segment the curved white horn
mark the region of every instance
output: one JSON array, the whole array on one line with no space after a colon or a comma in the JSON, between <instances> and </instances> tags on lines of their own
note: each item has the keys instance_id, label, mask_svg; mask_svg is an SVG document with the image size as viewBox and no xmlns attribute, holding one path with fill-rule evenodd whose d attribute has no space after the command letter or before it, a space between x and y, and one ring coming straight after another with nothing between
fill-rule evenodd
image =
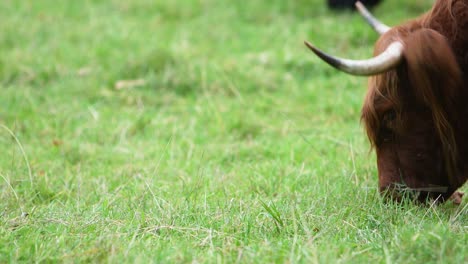
<instances>
[{"instance_id":1,"label":"curved white horn","mask_svg":"<svg viewBox=\"0 0 468 264\"><path fill-rule=\"evenodd\" d=\"M355 4L356 7L359 12L364 18L367 22L369 24L373 27L375 31L379 33L381 35L385 33L391 29L391 28L386 25L382 23L372 15L364 5L359 1L358 0Z\"/></svg>"},{"instance_id":2,"label":"curved white horn","mask_svg":"<svg viewBox=\"0 0 468 264\"><path fill-rule=\"evenodd\" d=\"M361 75L365 76L374 75L385 72L399 65L403 58L403 44L397 41L392 43L387 47L385 51L373 58L365 60L353 60L345 59L334 57L323 52L315 47L309 42L305 41L305 45L313 51L316 55L329 64L334 67L344 72L354 75Z\"/></svg>"}]
</instances>

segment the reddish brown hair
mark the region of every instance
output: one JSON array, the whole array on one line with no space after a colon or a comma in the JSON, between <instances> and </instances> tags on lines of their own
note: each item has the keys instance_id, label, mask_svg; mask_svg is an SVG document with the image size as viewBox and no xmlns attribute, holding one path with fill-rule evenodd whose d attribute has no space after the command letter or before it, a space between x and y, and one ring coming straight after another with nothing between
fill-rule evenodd
<instances>
[{"instance_id":1,"label":"reddish brown hair","mask_svg":"<svg viewBox=\"0 0 468 264\"><path fill-rule=\"evenodd\" d=\"M434 6L432 10L419 18L394 28L377 42L375 50L376 55L385 50L392 41L400 41L404 43L404 63L395 69L373 77L369 81L369 90L366 96L362 112L362 119L372 146L377 148L382 137L382 128L389 127L396 131L402 130L404 125L402 114L407 104L417 104L429 109L436 132L441 144L448 174L451 183L456 167L458 153L455 134L456 124L458 120L457 111L459 93L463 85L463 74L459 65L466 65L464 60L468 59L465 45L467 36L459 33L459 27L468 26L468 14L465 14L467 9L467 1L445 0L439 0ZM390 121L386 116L391 111L394 118Z\"/></svg>"}]
</instances>

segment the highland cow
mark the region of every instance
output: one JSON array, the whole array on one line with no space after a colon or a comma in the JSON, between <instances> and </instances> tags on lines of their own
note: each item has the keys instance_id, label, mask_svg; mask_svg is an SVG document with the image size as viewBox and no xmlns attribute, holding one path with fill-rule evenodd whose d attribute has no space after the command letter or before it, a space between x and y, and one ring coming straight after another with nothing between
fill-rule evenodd
<instances>
[{"instance_id":1,"label":"highland cow","mask_svg":"<svg viewBox=\"0 0 468 264\"><path fill-rule=\"evenodd\" d=\"M376 152L380 192L398 201L402 196L401 190L407 190L419 200L436 199L443 201L452 196L455 202L460 202L462 193L456 191L466 182L468 175L468 0L436 0L431 10L416 19L391 28L379 22L358 3L358 7L364 16L381 35L375 46L373 58L366 60L351 60L334 57L319 50L308 42L305 43L312 51L326 62L339 70L355 75L370 76L367 93L363 105L361 118L372 146Z\"/></svg>"}]
</instances>

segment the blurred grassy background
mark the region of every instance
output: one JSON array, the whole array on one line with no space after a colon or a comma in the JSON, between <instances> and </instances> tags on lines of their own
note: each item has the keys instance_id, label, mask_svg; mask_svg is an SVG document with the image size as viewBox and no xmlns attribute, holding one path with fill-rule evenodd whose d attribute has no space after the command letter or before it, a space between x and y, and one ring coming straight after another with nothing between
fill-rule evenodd
<instances>
[{"instance_id":1,"label":"blurred grassy background","mask_svg":"<svg viewBox=\"0 0 468 264\"><path fill-rule=\"evenodd\" d=\"M303 40L307 39L331 53L350 58L370 57L377 36L355 12L330 12L323 1L256 0L247 2L218 0L154 1L145 0L127 1L26 1L4 0L0 3L0 150L0 209L0 262L200 262L410 262L466 263L467 232L466 203L457 208L450 205L427 207L382 204L378 196L375 160L359 122L360 110L367 80L337 72L319 61L304 47ZM416 16L429 9L433 1L386 1L373 12L391 26Z\"/></svg>"}]
</instances>

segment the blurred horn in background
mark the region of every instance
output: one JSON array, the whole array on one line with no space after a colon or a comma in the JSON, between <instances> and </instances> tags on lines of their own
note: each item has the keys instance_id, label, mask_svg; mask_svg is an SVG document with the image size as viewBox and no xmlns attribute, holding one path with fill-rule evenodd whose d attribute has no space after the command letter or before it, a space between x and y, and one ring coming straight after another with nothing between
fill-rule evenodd
<instances>
[{"instance_id":1,"label":"blurred horn in background","mask_svg":"<svg viewBox=\"0 0 468 264\"><path fill-rule=\"evenodd\" d=\"M391 28L384 24L374 17L360 1L357 1L355 5L357 7L356 8L363 17L367 22L367 23L373 27L375 31L381 35L385 33L391 29Z\"/></svg>"},{"instance_id":2,"label":"blurred horn in background","mask_svg":"<svg viewBox=\"0 0 468 264\"><path fill-rule=\"evenodd\" d=\"M346 9L355 10L355 2L356 4L357 0L327 0L328 6L331 9ZM372 7L378 4L382 0L361 0L362 3L368 7Z\"/></svg>"}]
</instances>

